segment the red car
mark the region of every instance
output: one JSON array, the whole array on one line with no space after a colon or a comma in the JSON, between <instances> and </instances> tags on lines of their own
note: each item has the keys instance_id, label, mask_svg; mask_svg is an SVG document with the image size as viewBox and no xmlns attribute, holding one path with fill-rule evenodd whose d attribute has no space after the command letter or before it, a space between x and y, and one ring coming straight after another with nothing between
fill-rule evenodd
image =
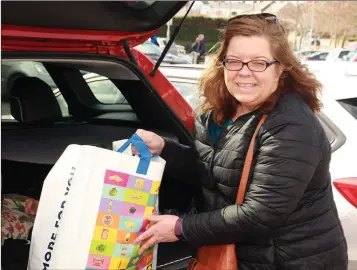
<instances>
[{"instance_id":1,"label":"red car","mask_svg":"<svg viewBox=\"0 0 357 270\"><path fill-rule=\"evenodd\" d=\"M7 63L15 63L31 62L38 72L49 77L55 84L50 85L37 77L28 77L19 71L11 82L11 87L1 90L10 92L2 95L2 113L2 194L16 193L39 199L43 181L51 168L68 144L81 144L94 145L111 149L112 141L127 138L139 128L145 128L187 144L191 144L193 140L190 132L194 121L194 111L168 80L159 70L151 77L154 65L147 57L132 48L148 39L177 13L188 2L180 1L135 1L95 2L65 1L11 2L2 2L2 80L6 71ZM182 179L175 179L175 175L165 174L160 193L160 212L183 213L188 212L196 189L176 184ZM169 266L173 269L185 269L191 250L183 243L177 242L170 244L160 244L158 264L162 266ZM15 248L5 264L3 257L2 264L3 270L8 270L7 266L14 262L20 265L15 269L25 269L18 263L27 261ZM88 73L95 73L107 78L106 83L95 81L90 85L82 76ZM124 96L128 104L118 102L118 94ZM65 104L67 111L59 106L59 99Z\"/></svg>"}]
</instances>

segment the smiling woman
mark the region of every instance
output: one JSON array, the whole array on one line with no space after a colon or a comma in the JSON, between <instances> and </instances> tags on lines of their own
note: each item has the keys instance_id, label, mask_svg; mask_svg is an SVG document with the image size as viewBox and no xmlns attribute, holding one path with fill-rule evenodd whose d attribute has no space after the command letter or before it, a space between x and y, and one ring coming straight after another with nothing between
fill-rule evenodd
<instances>
[{"instance_id":1,"label":"smiling woman","mask_svg":"<svg viewBox=\"0 0 357 270\"><path fill-rule=\"evenodd\" d=\"M265 38L256 36L250 37L236 36L231 39L229 44L226 57L222 64L225 66L224 72L225 84L229 93L241 104L239 113L232 118L237 118L241 114L247 113L255 109L274 93L277 88L279 78L284 68L277 60L273 59L270 50L270 44ZM279 65L274 70L273 66L274 64Z\"/></svg>"},{"instance_id":2,"label":"smiling woman","mask_svg":"<svg viewBox=\"0 0 357 270\"><path fill-rule=\"evenodd\" d=\"M204 101L194 126L195 145L186 146L144 130L137 131L152 151L160 154L167 161L165 170L178 176L184 185L195 183L202 187L202 197L197 198L200 213L180 218L173 216L163 216L154 220L154 225L139 237L138 241L143 241L141 252L156 242L169 242L182 239L199 249L197 259L190 264L191 269L215 269L264 270L283 269L289 270L312 269L347 269L347 250L346 241L333 198L329 168L331 153L330 143L322 126L315 113L321 108L318 96L321 85L307 69L303 67L293 54L285 33L274 15L268 14L238 16L230 20L221 40L222 46L200 80L200 88ZM219 263L222 257L237 264L226 267Z\"/></svg>"},{"instance_id":3,"label":"smiling woman","mask_svg":"<svg viewBox=\"0 0 357 270\"><path fill-rule=\"evenodd\" d=\"M254 109L258 107L270 109L281 92L299 92L313 111L319 110L320 104L317 98L317 94L321 88L321 85L308 70L306 70L293 54L287 41L285 32L278 22L274 20L271 14L259 15L260 22L249 16L239 16L230 20L227 28L223 35L222 45L214 59L213 63L201 78L199 88L206 100L202 107L203 111L214 110L213 116L216 122L221 125L236 112L237 103L241 103L241 113L249 111L245 105ZM245 83L254 84L248 91L244 91L243 87ZM248 66L239 63L252 61Z\"/></svg>"}]
</instances>

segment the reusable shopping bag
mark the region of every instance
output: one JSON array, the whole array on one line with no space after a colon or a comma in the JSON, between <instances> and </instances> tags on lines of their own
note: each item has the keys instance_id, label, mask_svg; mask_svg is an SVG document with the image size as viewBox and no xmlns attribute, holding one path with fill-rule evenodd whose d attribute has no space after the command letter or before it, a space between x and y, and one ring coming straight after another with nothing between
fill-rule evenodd
<instances>
[{"instance_id":1,"label":"reusable shopping bag","mask_svg":"<svg viewBox=\"0 0 357 270\"><path fill-rule=\"evenodd\" d=\"M141 270L156 269L157 246L150 248L140 256L138 255L139 245L134 245L133 241L151 225L145 217L158 213L158 194L165 165L165 161L157 156L153 157L145 144L135 133L131 138L124 143L116 152L92 146L84 146L72 145L68 147L53 168L46 179L43 187L33 231L28 268L29 270L48 269L84 269L88 270L97 269L136 269ZM131 156L130 144L135 146L141 156Z\"/></svg>"}]
</instances>

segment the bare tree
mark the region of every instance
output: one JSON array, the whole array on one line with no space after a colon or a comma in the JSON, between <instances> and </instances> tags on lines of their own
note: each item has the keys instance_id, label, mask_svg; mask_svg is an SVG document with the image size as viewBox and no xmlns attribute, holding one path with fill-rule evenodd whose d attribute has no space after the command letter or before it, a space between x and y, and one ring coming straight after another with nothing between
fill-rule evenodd
<instances>
[{"instance_id":1,"label":"bare tree","mask_svg":"<svg viewBox=\"0 0 357 270\"><path fill-rule=\"evenodd\" d=\"M314 27L314 31L324 35L327 34L330 36L330 46L336 47L340 37L342 40L342 47L344 44L344 42L347 37L354 34L357 34L357 1L316 1L315 4Z\"/></svg>"},{"instance_id":2,"label":"bare tree","mask_svg":"<svg viewBox=\"0 0 357 270\"><path fill-rule=\"evenodd\" d=\"M300 50L302 46L303 39L305 38L307 32L310 28L310 18L311 16L310 3L302 3L297 1L296 5L292 5L278 13L279 18L283 21L293 21L292 25L294 26L294 50ZM300 36L300 40L298 42L297 36Z\"/></svg>"},{"instance_id":3,"label":"bare tree","mask_svg":"<svg viewBox=\"0 0 357 270\"><path fill-rule=\"evenodd\" d=\"M315 1L313 24L313 29L311 29L314 33L318 33L330 36L330 46L336 47L339 42L339 39L342 40L341 46L344 46L346 38L353 35L357 35L357 1ZM303 41L306 41L306 34L310 31L311 23L312 2L302 1L301 2L297 1L294 7L291 6L278 14L280 19L284 22L284 20L294 20L294 29L291 31L295 31L294 44L295 49L301 49ZM299 41L296 36L301 36Z\"/></svg>"}]
</instances>

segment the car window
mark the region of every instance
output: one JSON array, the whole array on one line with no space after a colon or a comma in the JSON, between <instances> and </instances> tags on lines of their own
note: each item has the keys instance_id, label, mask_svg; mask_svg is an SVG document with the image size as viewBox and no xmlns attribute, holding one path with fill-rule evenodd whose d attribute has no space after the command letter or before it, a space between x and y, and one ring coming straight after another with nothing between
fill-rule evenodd
<instances>
[{"instance_id":1,"label":"car window","mask_svg":"<svg viewBox=\"0 0 357 270\"><path fill-rule=\"evenodd\" d=\"M311 55L307 58L310 60L320 60L321 58L320 59L321 54L314 54L316 55Z\"/></svg>"},{"instance_id":2,"label":"car window","mask_svg":"<svg viewBox=\"0 0 357 270\"><path fill-rule=\"evenodd\" d=\"M341 51L339 55L338 54L338 58L343 58L344 56L349 54L351 52L349 51Z\"/></svg>"},{"instance_id":3,"label":"car window","mask_svg":"<svg viewBox=\"0 0 357 270\"><path fill-rule=\"evenodd\" d=\"M338 100L338 101L344 109L350 113L356 120L357 118L357 97L355 98L346 99L342 100Z\"/></svg>"},{"instance_id":4,"label":"car window","mask_svg":"<svg viewBox=\"0 0 357 270\"><path fill-rule=\"evenodd\" d=\"M318 59L322 60L326 60L328 53L322 53L318 55Z\"/></svg>"},{"instance_id":5,"label":"car window","mask_svg":"<svg viewBox=\"0 0 357 270\"><path fill-rule=\"evenodd\" d=\"M156 54L160 55L161 53L161 49L157 46L149 42L145 42L145 43L139 45L134 48L144 54Z\"/></svg>"},{"instance_id":6,"label":"car window","mask_svg":"<svg viewBox=\"0 0 357 270\"><path fill-rule=\"evenodd\" d=\"M357 56L357 51L351 51L347 54L346 55L346 60L349 61L356 56Z\"/></svg>"},{"instance_id":7,"label":"car window","mask_svg":"<svg viewBox=\"0 0 357 270\"><path fill-rule=\"evenodd\" d=\"M101 103L110 105L119 104L128 104L128 103L120 91L115 85L112 81L105 77L100 75L91 73L92 74L85 75L84 77L88 85L92 91L97 100Z\"/></svg>"},{"instance_id":8,"label":"car window","mask_svg":"<svg viewBox=\"0 0 357 270\"><path fill-rule=\"evenodd\" d=\"M305 56L311 55L312 54L317 52L315 51L305 51L307 52L302 52L302 55Z\"/></svg>"},{"instance_id":9,"label":"car window","mask_svg":"<svg viewBox=\"0 0 357 270\"><path fill-rule=\"evenodd\" d=\"M10 101L10 94L11 88L13 84L18 78L23 77L36 77L40 79L50 86L54 93L60 106L62 113L63 117L69 116L68 107L66 102L60 94L57 86L47 71L43 64L39 62L29 61L3 61L1 64L1 119L15 119L11 114Z\"/></svg>"},{"instance_id":10,"label":"car window","mask_svg":"<svg viewBox=\"0 0 357 270\"><path fill-rule=\"evenodd\" d=\"M169 79L171 82L183 97L186 101L193 109L197 109L202 103L203 101L199 96L197 83L191 82L187 82L171 80Z\"/></svg>"},{"instance_id":11,"label":"car window","mask_svg":"<svg viewBox=\"0 0 357 270\"><path fill-rule=\"evenodd\" d=\"M310 55L308 57L309 60L326 60L326 59L328 55L327 51L326 53L313 53Z\"/></svg>"}]
</instances>

